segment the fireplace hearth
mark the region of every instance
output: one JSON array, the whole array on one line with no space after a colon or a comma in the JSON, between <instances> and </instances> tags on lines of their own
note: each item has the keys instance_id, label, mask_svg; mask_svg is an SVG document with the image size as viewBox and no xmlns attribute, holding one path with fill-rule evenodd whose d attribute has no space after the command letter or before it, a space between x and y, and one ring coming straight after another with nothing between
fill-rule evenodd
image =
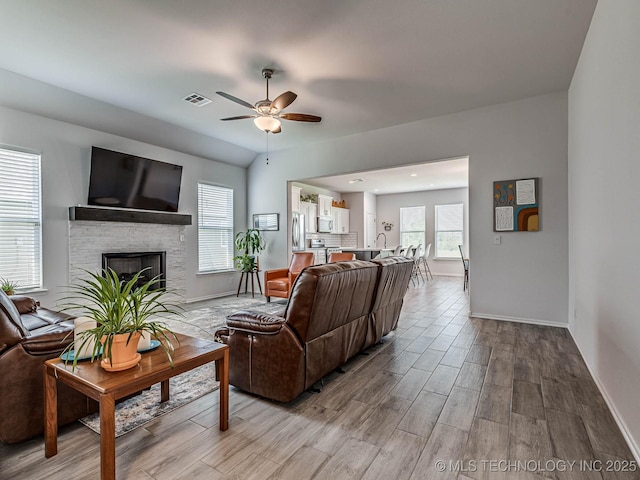
<instances>
[{"instance_id":1,"label":"fireplace hearth","mask_svg":"<svg viewBox=\"0 0 640 480\"><path fill-rule=\"evenodd\" d=\"M136 283L136 287L140 286L155 277L159 276L160 280L155 286L155 289L166 289L166 252L141 252L129 253L123 252L102 254L102 263L103 269L113 269L119 277L121 281L126 282L130 280L134 275L142 270L145 270Z\"/></svg>"}]
</instances>

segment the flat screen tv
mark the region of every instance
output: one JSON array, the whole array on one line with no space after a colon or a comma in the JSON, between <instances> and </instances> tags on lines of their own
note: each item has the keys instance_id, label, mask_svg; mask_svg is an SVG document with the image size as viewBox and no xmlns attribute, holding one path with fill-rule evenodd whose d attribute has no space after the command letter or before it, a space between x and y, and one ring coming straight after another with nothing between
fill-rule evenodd
<instances>
[{"instance_id":1,"label":"flat screen tv","mask_svg":"<svg viewBox=\"0 0 640 480\"><path fill-rule=\"evenodd\" d=\"M88 205L129 208L170 212L177 212L181 182L182 166L180 166L96 147L92 147L90 181L88 199Z\"/></svg>"}]
</instances>

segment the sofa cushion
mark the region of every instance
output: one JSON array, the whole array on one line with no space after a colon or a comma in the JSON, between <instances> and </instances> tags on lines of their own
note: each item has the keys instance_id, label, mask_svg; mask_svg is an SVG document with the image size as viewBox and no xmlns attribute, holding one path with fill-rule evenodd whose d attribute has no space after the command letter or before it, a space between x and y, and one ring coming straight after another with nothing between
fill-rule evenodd
<instances>
[{"instance_id":1,"label":"sofa cushion","mask_svg":"<svg viewBox=\"0 0 640 480\"><path fill-rule=\"evenodd\" d=\"M31 297L26 296L22 295L14 295L10 297L10 298L18 310L19 314L24 314L36 312L38 304L36 300Z\"/></svg>"},{"instance_id":2,"label":"sofa cushion","mask_svg":"<svg viewBox=\"0 0 640 480\"><path fill-rule=\"evenodd\" d=\"M268 287L273 290L285 292L289 290L289 279L287 278L276 278L278 279L269 280L267 283Z\"/></svg>"}]
</instances>

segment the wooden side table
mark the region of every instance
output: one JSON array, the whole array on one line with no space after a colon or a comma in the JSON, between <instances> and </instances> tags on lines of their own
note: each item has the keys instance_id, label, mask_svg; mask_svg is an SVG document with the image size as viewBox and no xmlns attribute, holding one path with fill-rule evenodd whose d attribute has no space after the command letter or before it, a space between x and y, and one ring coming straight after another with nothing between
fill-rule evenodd
<instances>
[{"instance_id":1,"label":"wooden side table","mask_svg":"<svg viewBox=\"0 0 640 480\"><path fill-rule=\"evenodd\" d=\"M79 362L73 371L71 362L67 366L61 358L48 360L44 364L45 418L45 456L48 458L57 454L57 380L99 402L100 408L100 442L101 450L100 467L102 480L115 480L115 401L161 382L161 401L169 400L169 378L214 361L216 362L216 374L220 382L219 428L223 431L228 430L229 388L229 346L215 342L177 334L179 342L175 347L172 368L162 347L143 354L139 366L120 372L107 372L100 365L100 361L88 362Z\"/></svg>"},{"instance_id":2,"label":"wooden side table","mask_svg":"<svg viewBox=\"0 0 640 480\"><path fill-rule=\"evenodd\" d=\"M244 293L246 294L248 290L248 282L250 276L251 278L251 284L252 298L255 298L254 285L254 274L256 278L259 288L260 294L263 294L260 280L260 269L255 269L249 272L241 272L241 277L239 282L236 296L238 297L241 289L243 278L245 282L245 288Z\"/></svg>"}]
</instances>

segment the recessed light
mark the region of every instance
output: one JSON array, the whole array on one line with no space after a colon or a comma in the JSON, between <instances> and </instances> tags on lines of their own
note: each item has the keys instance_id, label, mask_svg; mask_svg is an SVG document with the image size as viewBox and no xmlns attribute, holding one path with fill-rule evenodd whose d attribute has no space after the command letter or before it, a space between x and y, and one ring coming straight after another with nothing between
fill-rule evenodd
<instances>
[{"instance_id":1,"label":"recessed light","mask_svg":"<svg viewBox=\"0 0 640 480\"><path fill-rule=\"evenodd\" d=\"M430 187L434 186L436 185L432 183L427 185Z\"/></svg>"},{"instance_id":2,"label":"recessed light","mask_svg":"<svg viewBox=\"0 0 640 480\"><path fill-rule=\"evenodd\" d=\"M380 190L378 189L374 189L374 192L378 192Z\"/></svg>"},{"instance_id":3,"label":"recessed light","mask_svg":"<svg viewBox=\"0 0 640 480\"><path fill-rule=\"evenodd\" d=\"M411 173L410 175L411 177L415 177L419 174L415 173Z\"/></svg>"},{"instance_id":4,"label":"recessed light","mask_svg":"<svg viewBox=\"0 0 640 480\"><path fill-rule=\"evenodd\" d=\"M357 183L364 182L364 180L360 178L356 178L356 179L349 180L349 183L352 184Z\"/></svg>"}]
</instances>

